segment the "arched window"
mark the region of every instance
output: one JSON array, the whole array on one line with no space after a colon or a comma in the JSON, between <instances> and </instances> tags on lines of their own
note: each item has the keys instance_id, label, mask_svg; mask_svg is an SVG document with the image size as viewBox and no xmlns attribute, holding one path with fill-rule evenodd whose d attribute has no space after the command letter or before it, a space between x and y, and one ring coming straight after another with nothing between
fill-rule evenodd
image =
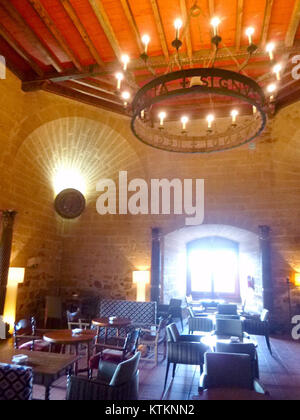
<instances>
[{"instance_id":1,"label":"arched window","mask_svg":"<svg viewBox=\"0 0 300 420\"><path fill-rule=\"evenodd\" d=\"M192 242L187 245L187 294L196 298L223 299L240 299L239 274L239 244L233 241L219 237L209 237L198 240Z\"/></svg>"}]
</instances>

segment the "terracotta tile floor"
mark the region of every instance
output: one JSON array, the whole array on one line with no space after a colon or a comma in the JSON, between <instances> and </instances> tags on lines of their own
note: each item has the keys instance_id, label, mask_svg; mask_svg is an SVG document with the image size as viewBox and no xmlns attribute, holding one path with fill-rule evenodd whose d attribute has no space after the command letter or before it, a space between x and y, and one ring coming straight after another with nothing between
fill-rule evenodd
<instances>
[{"instance_id":1,"label":"terracotta tile floor","mask_svg":"<svg viewBox=\"0 0 300 420\"><path fill-rule=\"evenodd\" d=\"M300 342L295 342L284 338L278 337L272 338L273 358L269 353L263 337L257 337L261 377L261 381L270 393L272 398L276 400L300 400ZM199 378L200 374L199 368L184 366L178 366L175 379L172 383L170 371L167 391L164 397L165 400L190 400L197 395ZM140 371L140 400L159 400L162 398L164 378L165 376L166 362L162 363L156 368L151 363L141 362ZM66 378L64 377L55 383L55 387L51 390L51 400L64 400L66 393ZM44 387L34 386L34 398L39 399L44 399Z\"/></svg>"}]
</instances>

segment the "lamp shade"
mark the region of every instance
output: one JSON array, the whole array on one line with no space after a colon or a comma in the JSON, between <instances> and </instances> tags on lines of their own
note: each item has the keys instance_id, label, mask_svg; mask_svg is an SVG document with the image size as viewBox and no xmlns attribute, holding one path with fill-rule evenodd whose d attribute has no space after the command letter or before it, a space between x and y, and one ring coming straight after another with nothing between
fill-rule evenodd
<instances>
[{"instance_id":1,"label":"lamp shade","mask_svg":"<svg viewBox=\"0 0 300 420\"><path fill-rule=\"evenodd\" d=\"M146 285L150 283L150 271L134 271L133 274L133 283L137 285L137 302L145 302L146 298Z\"/></svg>"},{"instance_id":2,"label":"lamp shade","mask_svg":"<svg viewBox=\"0 0 300 420\"><path fill-rule=\"evenodd\" d=\"M24 282L25 272L25 268L11 268L9 269L8 282L8 286L14 286L20 284Z\"/></svg>"},{"instance_id":3,"label":"lamp shade","mask_svg":"<svg viewBox=\"0 0 300 420\"><path fill-rule=\"evenodd\" d=\"M141 283L145 284L149 284L150 282L150 271L134 271L133 274L133 283L136 284L141 284Z\"/></svg>"},{"instance_id":4,"label":"lamp shade","mask_svg":"<svg viewBox=\"0 0 300 420\"><path fill-rule=\"evenodd\" d=\"M298 272L296 272L294 278L295 286L300 287L300 273Z\"/></svg>"},{"instance_id":5,"label":"lamp shade","mask_svg":"<svg viewBox=\"0 0 300 420\"><path fill-rule=\"evenodd\" d=\"M16 315L17 293L18 289L18 285L24 282L25 272L25 268L12 268L12 266L9 270L8 281L6 295L4 311L4 321L10 325L10 331L12 333Z\"/></svg>"}]
</instances>

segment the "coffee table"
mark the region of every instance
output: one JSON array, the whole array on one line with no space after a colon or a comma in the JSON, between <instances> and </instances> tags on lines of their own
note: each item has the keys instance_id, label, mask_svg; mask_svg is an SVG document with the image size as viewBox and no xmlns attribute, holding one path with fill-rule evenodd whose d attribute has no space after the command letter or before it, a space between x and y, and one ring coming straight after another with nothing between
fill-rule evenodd
<instances>
[{"instance_id":1,"label":"coffee table","mask_svg":"<svg viewBox=\"0 0 300 420\"><path fill-rule=\"evenodd\" d=\"M34 376L34 384L44 386L45 388L45 400L50 400L50 396L51 388L54 382L67 373L68 377L72 376L74 366L78 361L80 357L72 355L74 356L50 353L21 350L16 350L12 348L4 351L0 351L0 363L8 364L12 364L12 358L16 355L26 355L29 359L25 365L32 368Z\"/></svg>"},{"instance_id":2,"label":"coffee table","mask_svg":"<svg viewBox=\"0 0 300 420\"><path fill-rule=\"evenodd\" d=\"M90 350L90 346L92 342L93 342L98 333L94 330L84 330L79 334L74 335L72 330L60 330L46 333L43 338L46 342L50 343L52 351L53 346L57 345L66 346L73 346L75 349L76 356L79 357L79 347L82 343L87 345L87 369L88 371L89 362L91 354ZM79 374L78 373L78 359L75 365L75 375Z\"/></svg>"}]
</instances>

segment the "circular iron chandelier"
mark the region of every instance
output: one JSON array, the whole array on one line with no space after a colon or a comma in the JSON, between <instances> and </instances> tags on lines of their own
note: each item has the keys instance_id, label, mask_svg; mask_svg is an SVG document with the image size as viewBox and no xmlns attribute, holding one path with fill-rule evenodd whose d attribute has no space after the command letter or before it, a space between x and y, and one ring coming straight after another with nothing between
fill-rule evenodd
<instances>
[{"instance_id":1,"label":"circular iron chandelier","mask_svg":"<svg viewBox=\"0 0 300 420\"><path fill-rule=\"evenodd\" d=\"M142 142L149 146L165 151L181 153L211 153L233 149L252 142L261 135L267 124L268 114L273 112L276 93L278 88L277 84L281 79L282 65L275 61L275 44L271 41L266 47L266 52L269 56L271 65L271 71L277 79L267 86L267 94L257 81L243 73L253 55L257 52L258 48L253 42L254 28L247 28L246 33L249 43L247 50L248 56L244 63L240 64L235 60L238 67L238 71L229 71L215 66L218 57L219 47L222 41L219 31L221 20L217 17L211 19L213 52L206 66L199 68L186 68L181 64L179 51L184 43L179 39L183 23L179 18L175 22L176 37L172 44L176 51L174 63L170 63L166 74L157 77L149 62L148 49L151 40L147 34L143 36L144 53L140 57L155 76L153 80L138 90L132 104L132 114L131 129L135 136ZM121 89L124 73L118 73L116 77L118 81L118 90L122 96L127 109L131 93L127 92L121 93ZM190 12L190 18L198 17L201 12L200 8L193 7ZM127 67L130 60L128 56L122 56L123 71L127 71ZM180 70L174 71L176 64Z\"/></svg>"}]
</instances>

